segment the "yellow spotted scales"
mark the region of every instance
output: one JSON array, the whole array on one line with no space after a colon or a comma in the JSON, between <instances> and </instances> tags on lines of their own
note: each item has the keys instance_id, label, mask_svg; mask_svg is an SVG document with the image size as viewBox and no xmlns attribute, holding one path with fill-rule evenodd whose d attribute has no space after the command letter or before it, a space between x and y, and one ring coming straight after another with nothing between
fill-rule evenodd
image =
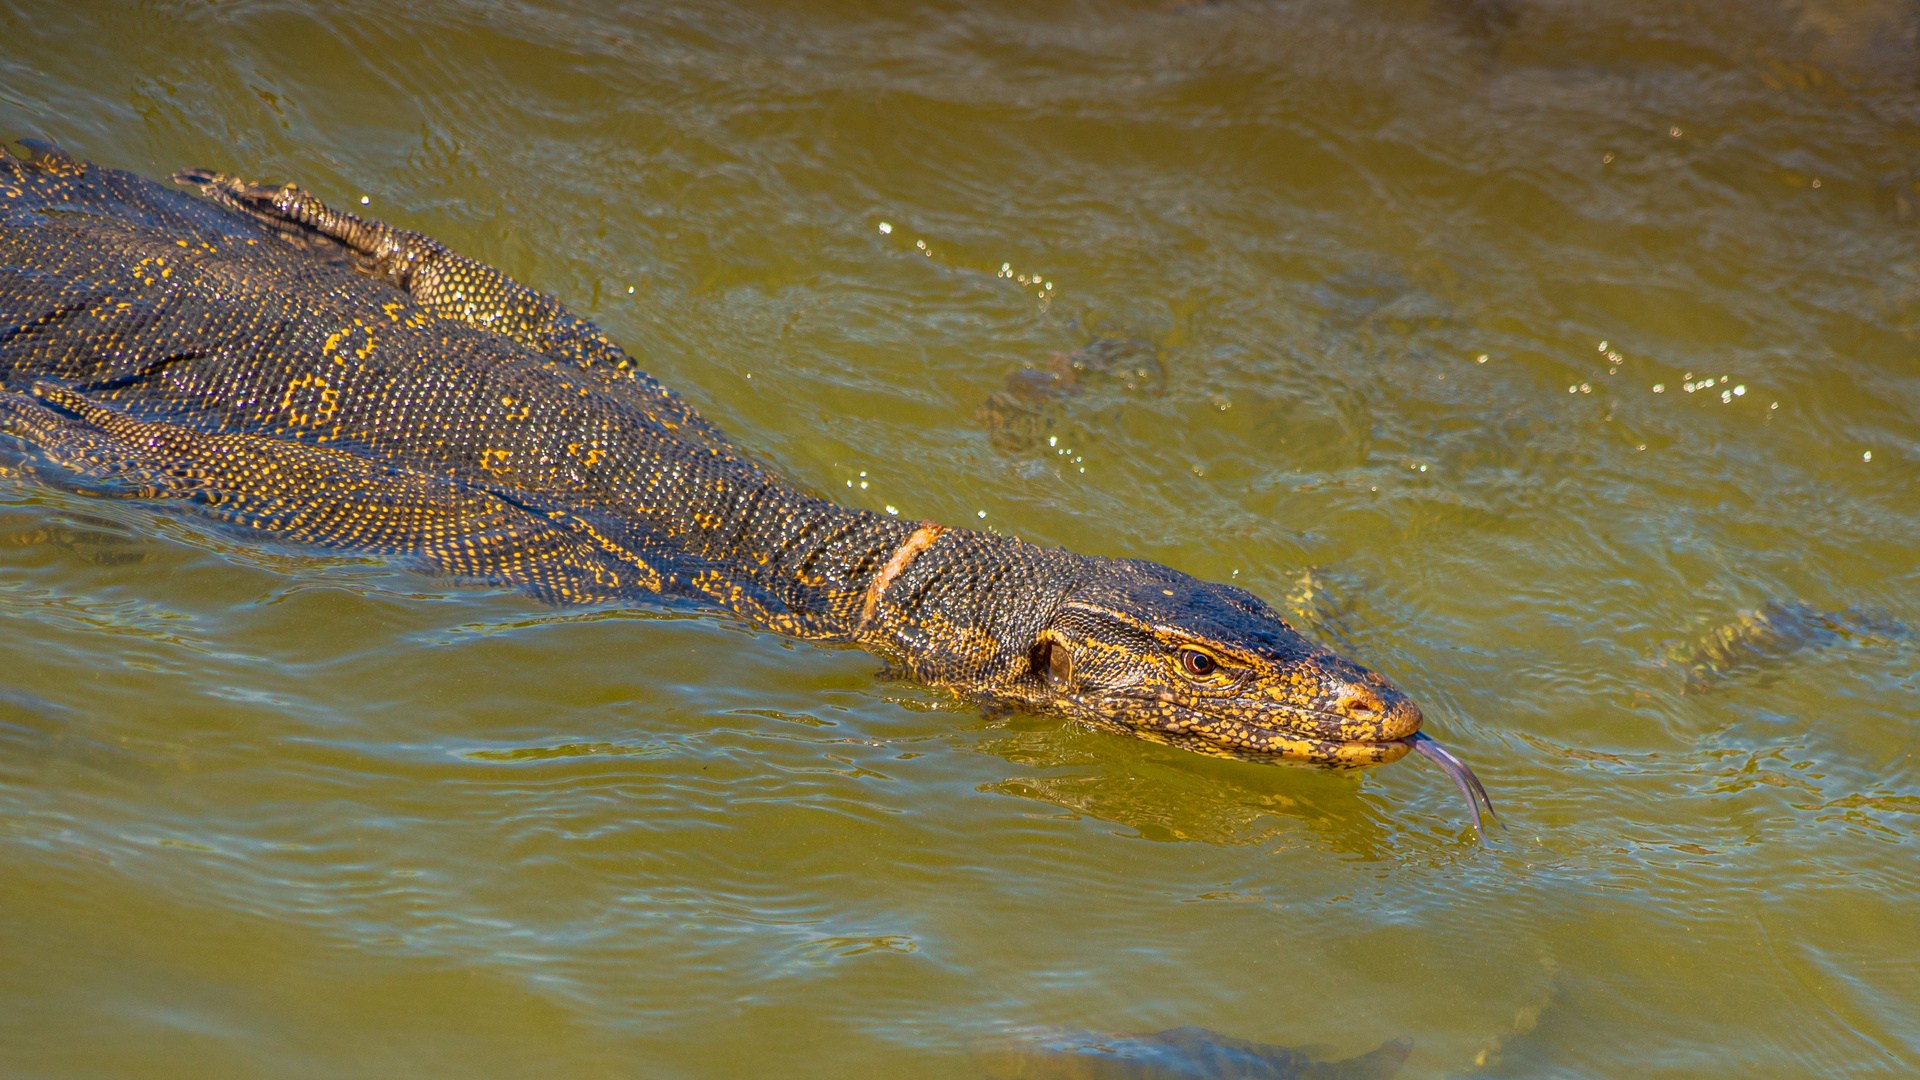
<instances>
[{"instance_id":1,"label":"yellow spotted scales","mask_svg":"<svg viewBox=\"0 0 1920 1080\"><path fill-rule=\"evenodd\" d=\"M331 208L296 186L268 187L197 169L174 177L198 196L28 143L25 156L0 150L0 471L68 488L183 508L269 541L392 555L434 573L521 589L555 604L634 601L721 610L794 638L859 646L897 663L914 677L990 706L1038 710L1212 755L1350 766L1389 762L1427 744L1417 706L1379 675L1306 639L1253 594L1144 561L1107 559L839 506L761 467L595 327L557 302L424 236Z\"/></svg>"}]
</instances>

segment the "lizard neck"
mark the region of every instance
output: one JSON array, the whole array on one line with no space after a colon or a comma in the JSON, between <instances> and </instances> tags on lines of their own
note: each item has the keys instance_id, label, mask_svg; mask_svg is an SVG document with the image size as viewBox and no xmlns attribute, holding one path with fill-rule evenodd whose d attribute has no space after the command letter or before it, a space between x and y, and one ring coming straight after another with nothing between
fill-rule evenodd
<instances>
[{"instance_id":1,"label":"lizard neck","mask_svg":"<svg viewBox=\"0 0 1920 1080\"><path fill-rule=\"evenodd\" d=\"M901 658L914 678L930 684L962 687L995 685L1028 675L1030 653L1061 600L1077 578L1081 559L1067 552L967 529L945 529L931 523L917 523L869 579L855 640L870 651Z\"/></svg>"}]
</instances>

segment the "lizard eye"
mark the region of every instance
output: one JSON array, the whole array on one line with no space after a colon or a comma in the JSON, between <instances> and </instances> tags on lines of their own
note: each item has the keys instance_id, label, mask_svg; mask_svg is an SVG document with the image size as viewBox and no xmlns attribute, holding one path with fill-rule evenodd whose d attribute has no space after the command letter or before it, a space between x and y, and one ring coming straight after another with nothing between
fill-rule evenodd
<instances>
[{"instance_id":1,"label":"lizard eye","mask_svg":"<svg viewBox=\"0 0 1920 1080\"><path fill-rule=\"evenodd\" d=\"M1214 673L1218 667L1217 661L1205 653L1189 649L1181 653L1181 667L1190 677L1203 678Z\"/></svg>"},{"instance_id":2,"label":"lizard eye","mask_svg":"<svg viewBox=\"0 0 1920 1080\"><path fill-rule=\"evenodd\" d=\"M1034 674L1052 683L1058 688L1064 689L1072 684L1073 670L1073 658L1071 650L1066 644L1048 633L1042 635L1029 656Z\"/></svg>"}]
</instances>

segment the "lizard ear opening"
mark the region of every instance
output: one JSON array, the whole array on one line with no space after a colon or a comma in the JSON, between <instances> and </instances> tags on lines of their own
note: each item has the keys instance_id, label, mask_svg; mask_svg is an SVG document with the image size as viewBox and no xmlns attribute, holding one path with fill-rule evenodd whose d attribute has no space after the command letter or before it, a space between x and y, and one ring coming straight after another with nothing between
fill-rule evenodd
<instances>
[{"instance_id":1,"label":"lizard ear opening","mask_svg":"<svg viewBox=\"0 0 1920 1080\"><path fill-rule=\"evenodd\" d=\"M1042 681L1063 688L1070 684L1073 672L1073 659L1070 647L1050 632L1041 634L1029 655L1030 664L1034 675Z\"/></svg>"}]
</instances>

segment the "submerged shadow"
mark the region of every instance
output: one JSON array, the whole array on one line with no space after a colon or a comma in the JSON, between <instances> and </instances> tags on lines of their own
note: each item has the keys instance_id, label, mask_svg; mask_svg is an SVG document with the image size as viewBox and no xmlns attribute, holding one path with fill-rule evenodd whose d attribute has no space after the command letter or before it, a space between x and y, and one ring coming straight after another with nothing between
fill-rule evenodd
<instances>
[{"instance_id":1,"label":"submerged shadow","mask_svg":"<svg viewBox=\"0 0 1920 1080\"><path fill-rule=\"evenodd\" d=\"M1889 615L1855 606L1840 610L1821 610L1796 601L1772 601L1755 610L1741 611L1731 620L1714 627L1690 645L1672 641L1665 645L1666 659L1685 673L1681 693L1699 694L1747 674L1783 669L1798 654L1850 644L1859 645L1884 644L1909 637L1908 628Z\"/></svg>"}]
</instances>

